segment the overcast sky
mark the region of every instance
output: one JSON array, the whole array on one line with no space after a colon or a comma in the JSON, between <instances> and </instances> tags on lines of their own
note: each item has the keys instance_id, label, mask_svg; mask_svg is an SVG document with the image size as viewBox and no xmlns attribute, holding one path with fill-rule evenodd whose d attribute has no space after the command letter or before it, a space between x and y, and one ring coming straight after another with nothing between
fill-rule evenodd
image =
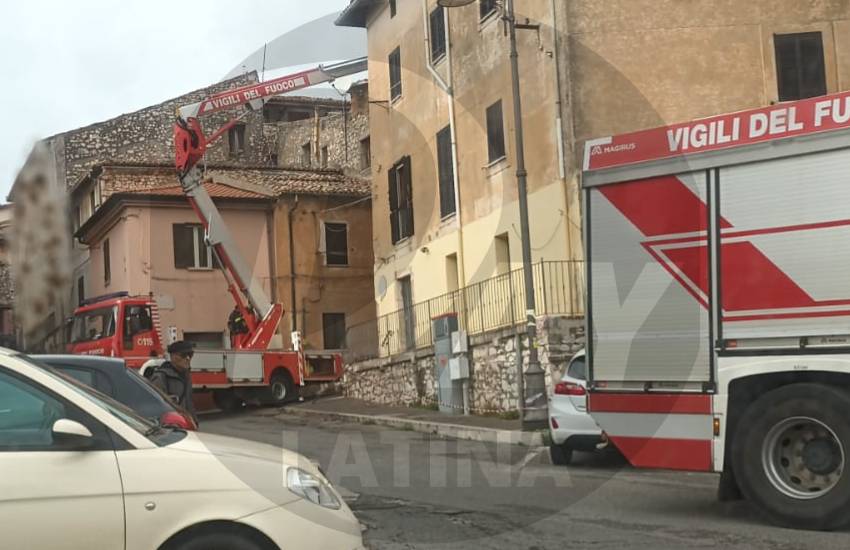
<instances>
[{"instance_id":1,"label":"overcast sky","mask_svg":"<svg viewBox=\"0 0 850 550\"><path fill-rule=\"evenodd\" d=\"M0 98L3 137L0 141L0 201L4 201L13 179L36 139L103 120L151 105L220 80L260 47L295 27L344 8L349 0L203 0L14 0L4 3L0 27Z\"/></svg>"}]
</instances>

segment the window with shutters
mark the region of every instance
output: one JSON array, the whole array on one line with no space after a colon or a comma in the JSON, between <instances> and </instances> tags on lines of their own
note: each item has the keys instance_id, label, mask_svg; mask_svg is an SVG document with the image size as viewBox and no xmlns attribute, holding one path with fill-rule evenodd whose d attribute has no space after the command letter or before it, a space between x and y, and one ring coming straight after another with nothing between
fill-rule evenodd
<instances>
[{"instance_id":1,"label":"window with shutters","mask_svg":"<svg viewBox=\"0 0 850 550\"><path fill-rule=\"evenodd\" d=\"M440 201L440 211L442 219L456 213L453 163L450 126L446 126L437 135L437 155Z\"/></svg>"},{"instance_id":2,"label":"window with shutters","mask_svg":"<svg viewBox=\"0 0 850 550\"><path fill-rule=\"evenodd\" d=\"M332 350L337 349L346 349L346 322L344 313L323 313L322 319L323 325L323 348Z\"/></svg>"},{"instance_id":3,"label":"window with shutters","mask_svg":"<svg viewBox=\"0 0 850 550\"><path fill-rule=\"evenodd\" d=\"M429 20L430 34L430 52L432 62L436 62L444 57L446 53L446 41L444 7L437 6L430 14Z\"/></svg>"},{"instance_id":4,"label":"window with shutters","mask_svg":"<svg viewBox=\"0 0 850 550\"><path fill-rule=\"evenodd\" d=\"M205 244L203 225L197 224L173 224L173 240L174 264L176 269L210 269L219 265L214 261L212 249Z\"/></svg>"},{"instance_id":5,"label":"window with shutters","mask_svg":"<svg viewBox=\"0 0 850 550\"><path fill-rule=\"evenodd\" d=\"M345 223L338 223L324 222L324 241L325 247L326 265L331 266L348 266L348 225Z\"/></svg>"},{"instance_id":6,"label":"window with shutters","mask_svg":"<svg viewBox=\"0 0 850 550\"><path fill-rule=\"evenodd\" d=\"M488 152L488 162L493 163L505 157L506 156L504 130L502 108L502 102L501 99L486 109L486 115Z\"/></svg>"},{"instance_id":7,"label":"window with shutters","mask_svg":"<svg viewBox=\"0 0 850 550\"><path fill-rule=\"evenodd\" d=\"M110 240L106 239L103 244L103 255L104 277L104 283L107 287L111 280L111 269L110 246Z\"/></svg>"},{"instance_id":8,"label":"window with shutters","mask_svg":"<svg viewBox=\"0 0 850 550\"><path fill-rule=\"evenodd\" d=\"M817 31L807 33L774 35L778 89L779 101L785 101L796 100L825 95L827 91L822 34Z\"/></svg>"},{"instance_id":9,"label":"window with shutters","mask_svg":"<svg viewBox=\"0 0 850 550\"><path fill-rule=\"evenodd\" d=\"M390 90L390 94L391 100L394 100L401 96L402 92L401 71L401 66L400 49L398 46L389 56L389 68Z\"/></svg>"},{"instance_id":10,"label":"window with shutters","mask_svg":"<svg viewBox=\"0 0 850 550\"><path fill-rule=\"evenodd\" d=\"M390 212L391 237L394 244L414 234L411 169L410 157L406 156L397 162L388 172L388 189Z\"/></svg>"}]
</instances>

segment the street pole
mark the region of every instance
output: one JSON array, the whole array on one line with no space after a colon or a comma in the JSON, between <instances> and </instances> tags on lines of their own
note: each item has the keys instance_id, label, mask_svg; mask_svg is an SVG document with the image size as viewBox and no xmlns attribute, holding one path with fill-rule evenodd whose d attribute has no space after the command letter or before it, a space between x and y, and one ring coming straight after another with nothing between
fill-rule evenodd
<instances>
[{"instance_id":1,"label":"street pole","mask_svg":"<svg viewBox=\"0 0 850 550\"><path fill-rule=\"evenodd\" d=\"M506 0L506 17L509 30L511 74L512 81L516 158L516 172L520 220L520 227L526 314L526 333L528 340L528 367L525 373L522 419L523 427L527 429L545 427L547 419L545 404L545 374L539 363L537 343L535 292L533 280L527 189L527 173L525 165L523 128L516 32L517 28L514 7L514 0Z\"/></svg>"}]
</instances>

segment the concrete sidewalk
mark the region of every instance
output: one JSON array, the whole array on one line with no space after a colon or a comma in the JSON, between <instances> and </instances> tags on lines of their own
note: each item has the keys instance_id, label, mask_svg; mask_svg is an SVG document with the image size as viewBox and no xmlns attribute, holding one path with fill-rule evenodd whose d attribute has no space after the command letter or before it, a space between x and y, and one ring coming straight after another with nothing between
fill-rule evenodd
<instances>
[{"instance_id":1,"label":"concrete sidewalk","mask_svg":"<svg viewBox=\"0 0 850 550\"><path fill-rule=\"evenodd\" d=\"M314 417L319 416L365 424L375 424L433 434L458 439L515 444L535 447L544 445L543 432L523 432L519 420L507 420L496 417L452 415L424 408L378 405L356 399L343 397L327 397L286 406L279 409L279 416L294 414Z\"/></svg>"}]
</instances>

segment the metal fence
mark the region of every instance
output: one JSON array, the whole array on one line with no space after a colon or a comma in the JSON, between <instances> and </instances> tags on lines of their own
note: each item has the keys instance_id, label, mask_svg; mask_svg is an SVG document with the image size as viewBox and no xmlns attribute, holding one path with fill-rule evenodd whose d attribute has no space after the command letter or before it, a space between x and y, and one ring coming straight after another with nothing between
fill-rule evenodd
<instances>
[{"instance_id":1,"label":"metal fence","mask_svg":"<svg viewBox=\"0 0 850 550\"><path fill-rule=\"evenodd\" d=\"M525 323L525 289L522 269L517 269L382 316L373 321L350 327L346 338L349 343L377 340L377 349L360 346L352 350L351 359L360 359L370 356L387 356L432 345L432 318L449 313L457 313L460 328L471 335ZM579 317L584 315L584 280L583 261L542 261L532 266L537 315L563 315Z\"/></svg>"}]
</instances>

